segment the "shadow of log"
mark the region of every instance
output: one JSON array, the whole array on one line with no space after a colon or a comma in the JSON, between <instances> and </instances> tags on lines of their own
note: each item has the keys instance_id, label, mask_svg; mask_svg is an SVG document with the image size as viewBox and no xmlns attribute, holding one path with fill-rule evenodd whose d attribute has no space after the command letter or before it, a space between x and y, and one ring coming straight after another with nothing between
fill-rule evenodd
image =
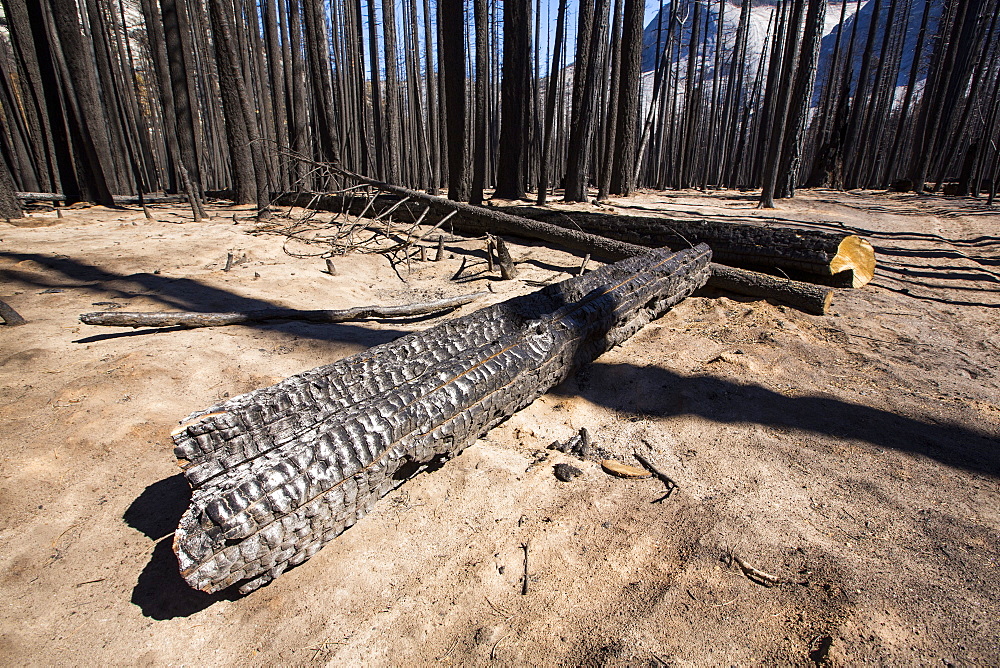
<instances>
[{"instance_id":1,"label":"shadow of log","mask_svg":"<svg viewBox=\"0 0 1000 668\"><path fill-rule=\"evenodd\" d=\"M124 513L123 518L128 525L154 540L158 540L149 561L140 574L132 593L131 602L139 607L145 616L158 620L186 617L205 609L220 600L232 600L232 596L226 591L211 595L192 589L183 579L178 571L177 560L173 552L171 536L190 501L191 489L181 473L151 484L138 496Z\"/></svg>"},{"instance_id":2,"label":"shadow of log","mask_svg":"<svg viewBox=\"0 0 1000 668\"><path fill-rule=\"evenodd\" d=\"M157 620L165 620L189 616L201 611L222 600L235 600L236 595L228 590L221 591L215 594L208 594L191 588L180 575L176 558L169 538L165 538L157 544L148 563L139 576L132 593L131 602L140 608L144 616Z\"/></svg>"},{"instance_id":3,"label":"shadow of log","mask_svg":"<svg viewBox=\"0 0 1000 668\"><path fill-rule=\"evenodd\" d=\"M179 473L170 477L151 484L136 498L125 512L123 518L128 525L155 541L173 533L180 518L191 501L191 489L183 474Z\"/></svg>"}]
</instances>

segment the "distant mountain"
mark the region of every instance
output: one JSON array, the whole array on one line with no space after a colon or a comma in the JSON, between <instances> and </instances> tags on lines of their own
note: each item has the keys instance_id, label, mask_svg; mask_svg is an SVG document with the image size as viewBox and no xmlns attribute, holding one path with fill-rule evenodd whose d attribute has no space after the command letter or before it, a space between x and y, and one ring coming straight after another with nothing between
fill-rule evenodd
<instances>
[{"instance_id":1,"label":"distant mountain","mask_svg":"<svg viewBox=\"0 0 1000 668\"><path fill-rule=\"evenodd\" d=\"M741 8L740 3L729 0L721 3L722 15L720 20L720 3L709 0L678 0L673 19L682 26L680 52L675 42L670 56L672 65L685 64L697 9L702 21L701 31L705 33L702 38L707 41L708 53L713 55L717 39L723 48L723 76L728 70L734 48ZM874 12L875 0L865 0L857 11L854 2L849 2L843 25L837 25L840 19L842 3L829 3L818 65L818 82L826 81L838 38L842 31L841 57L846 57L852 31L856 31L853 55L854 79L859 75L868 30ZM761 54L765 46L768 30L777 0L751 0L746 59L752 82L759 63L767 66L766 57L762 62ZM906 13L906 3L900 3L900 13L894 18L894 24L906 23L905 41L897 85L904 85L907 81L914 56L923 8L923 3L913 2ZM666 47L668 22L671 14L671 6L668 2L644 29L643 72L654 72L659 54ZM880 49L887 19L888 2L882 2L875 48ZM929 34L933 32L941 13L943 0L937 0L932 7ZM714 54L706 63L706 79L714 78ZM925 41L923 56L928 56L931 45ZM815 96L820 94L820 86L816 86ZM927 73L921 72L918 78L923 79Z\"/></svg>"},{"instance_id":2,"label":"distant mountain","mask_svg":"<svg viewBox=\"0 0 1000 668\"><path fill-rule=\"evenodd\" d=\"M873 16L875 3L868 0L857 13L848 15L842 26L833 26L829 33L822 39L818 76L825 78L829 69L839 32L843 32L841 50L846 55L852 32L856 31L854 55L854 79L859 75L864 52L865 42ZM898 13L894 19L896 25L906 22L905 40L897 82L897 86L906 85L914 58L923 9L923 3L913 2L907 15L905 5L899 5L903 12ZM877 28L876 49L880 50L888 16L888 3L883 1ZM941 15L943 1L932 4L927 34L934 34ZM923 47L923 59L928 58L932 44L926 38ZM921 72L918 80L924 79L927 72Z\"/></svg>"}]
</instances>

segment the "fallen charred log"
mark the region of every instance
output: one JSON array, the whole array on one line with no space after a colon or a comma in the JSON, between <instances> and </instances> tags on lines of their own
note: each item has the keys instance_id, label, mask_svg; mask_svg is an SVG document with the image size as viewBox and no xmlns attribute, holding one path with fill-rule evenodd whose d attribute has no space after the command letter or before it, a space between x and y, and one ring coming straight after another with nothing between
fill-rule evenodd
<instances>
[{"instance_id":1,"label":"fallen charred log","mask_svg":"<svg viewBox=\"0 0 1000 668\"><path fill-rule=\"evenodd\" d=\"M294 376L274 386L239 396L196 414L174 433L175 451L193 488L192 501L175 534L174 545L183 577L194 587L211 593L238 583L244 593L269 582L291 565L302 563L365 514L376 500L427 464L454 456L480 436L567 377L574 370L624 340L707 282L711 250L702 245L674 254L658 249L495 305L331 364Z\"/></svg>"},{"instance_id":2,"label":"fallen charred log","mask_svg":"<svg viewBox=\"0 0 1000 668\"><path fill-rule=\"evenodd\" d=\"M852 234L752 223L738 223L708 218L686 220L655 216L635 216L575 211L564 211L524 206L505 208L508 213L569 229L578 230L628 243L650 247L685 248L698 243L706 243L712 248L714 261L724 265L771 270L777 268L819 277L830 277L831 283L838 287L862 287L873 278L875 266L874 250L867 240Z\"/></svg>"},{"instance_id":3,"label":"fallen charred log","mask_svg":"<svg viewBox=\"0 0 1000 668\"><path fill-rule=\"evenodd\" d=\"M339 169L341 174L391 194L375 196L369 199L335 193L290 193L277 198L281 204L364 215L377 200L382 206L391 208L403 197L420 202L430 207L439 218L449 217L452 226L459 231L479 233L505 233L549 242L565 248L610 259L618 259L650 252L648 247L608 238L599 235L561 227L542 221L533 220L489 208L470 205L384 183ZM806 283L747 270L735 270L713 263L713 278L709 283L721 289L750 296L774 299L815 314L826 314L832 295L831 290ZM713 280L717 274L721 280Z\"/></svg>"},{"instance_id":4,"label":"fallen charred log","mask_svg":"<svg viewBox=\"0 0 1000 668\"><path fill-rule=\"evenodd\" d=\"M187 201L187 196L183 195L164 195L145 195L141 198L136 195L113 195L113 201L117 204L166 203L178 203ZM36 192L17 192L16 196L23 201L62 202L67 201L67 196L62 193Z\"/></svg>"},{"instance_id":5,"label":"fallen charred log","mask_svg":"<svg viewBox=\"0 0 1000 668\"><path fill-rule=\"evenodd\" d=\"M824 315L828 312L834 291L830 288L809 283L791 280L753 271L712 263L712 274L708 282L709 286L754 297L769 298L776 298L785 303L807 313L818 315Z\"/></svg>"}]
</instances>

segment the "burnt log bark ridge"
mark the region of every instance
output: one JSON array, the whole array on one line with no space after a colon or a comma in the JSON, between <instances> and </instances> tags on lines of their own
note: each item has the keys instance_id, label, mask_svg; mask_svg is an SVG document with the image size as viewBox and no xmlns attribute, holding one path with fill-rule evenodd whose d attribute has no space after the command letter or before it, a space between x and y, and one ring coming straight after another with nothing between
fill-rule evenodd
<instances>
[{"instance_id":1,"label":"burnt log bark ridge","mask_svg":"<svg viewBox=\"0 0 1000 668\"><path fill-rule=\"evenodd\" d=\"M289 566L300 564L368 512L378 499L428 464L455 456L476 439L608 349L619 344L707 282L711 251L703 245L674 254L662 249L627 259L525 296L502 302L334 363L289 378L276 385L233 398L194 415L174 433L175 451L194 490L191 503L175 533L174 544L182 576L195 588L211 593L241 582L244 594L276 578Z\"/></svg>"}]
</instances>

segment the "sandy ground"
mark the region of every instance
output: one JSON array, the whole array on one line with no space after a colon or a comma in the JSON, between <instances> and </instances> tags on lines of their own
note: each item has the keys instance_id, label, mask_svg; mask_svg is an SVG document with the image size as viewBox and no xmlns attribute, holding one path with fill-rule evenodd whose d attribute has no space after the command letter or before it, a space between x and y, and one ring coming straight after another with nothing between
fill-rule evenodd
<instances>
[{"instance_id":1,"label":"sandy ground","mask_svg":"<svg viewBox=\"0 0 1000 668\"><path fill-rule=\"evenodd\" d=\"M706 293L693 297L531 405L440 469L413 479L381 501L374 512L307 562L250 596L207 596L189 589L178 576L169 538L187 502L187 488L174 463L168 434L186 414L450 317L332 325L293 323L161 331L84 327L76 316L94 310L227 310L278 305L304 309L412 302L491 288L494 301L567 277L581 258L527 243L511 245L521 275L513 282L486 274L482 241L452 241L445 260L394 268L378 254L336 258L338 276L326 275L321 257L291 257L279 235L254 235L243 210L213 205L211 222L186 222L181 208L157 205L149 222L137 210L79 209L0 225L0 296L30 321L25 327L0 327L0 658L4 664L475 665L853 665L996 665L1000 658L1000 214L972 200L813 191L770 211L757 211L746 193L646 193L616 204L618 211L708 214L858 230L874 243L881 263L874 283L860 290L837 291L832 316L816 317L764 301ZM623 462L641 450L679 485L668 498L658 480L625 481L605 475L598 465L544 448L584 427ZM570 462L585 472L569 484L554 478L553 465ZM778 580L766 587L745 575L732 556ZM528 547L529 592L521 595L525 543ZM462 279L450 280L464 256L471 262ZM244 261L223 272L228 252ZM294 243L296 254L323 250Z\"/></svg>"}]
</instances>

